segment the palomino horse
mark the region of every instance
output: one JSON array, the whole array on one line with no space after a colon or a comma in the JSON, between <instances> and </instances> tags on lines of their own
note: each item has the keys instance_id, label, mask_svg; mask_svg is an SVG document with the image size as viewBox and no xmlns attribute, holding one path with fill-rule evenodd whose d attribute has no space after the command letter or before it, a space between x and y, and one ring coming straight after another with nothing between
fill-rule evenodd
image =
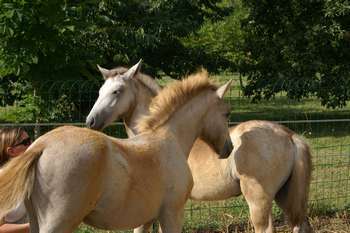
<instances>
[{"instance_id":1,"label":"palomino horse","mask_svg":"<svg viewBox=\"0 0 350 233\"><path fill-rule=\"evenodd\" d=\"M94 130L70 126L60 127L49 132L36 140L23 155L8 162L0 171L0 214L5 214L24 199L30 220L31 233L63 233L72 232L83 221L88 224L103 229L130 229L158 219L163 233L181 232L184 205L193 186L192 176L187 163L187 157L197 137L201 137L221 155L228 155L232 150L226 115L230 108L223 102L223 96L228 87L229 83L218 88L209 81L206 73L198 73L161 91L150 106L150 115L139 122L140 134L130 139L116 139ZM125 80L132 77L138 69L139 64L124 73Z\"/></svg>"},{"instance_id":2,"label":"palomino horse","mask_svg":"<svg viewBox=\"0 0 350 233\"><path fill-rule=\"evenodd\" d=\"M220 159L213 149L200 139L196 141L190 153L188 161L194 180L194 184L190 198L197 200L221 200L242 194L248 203L252 222L256 232L273 232L271 209L273 199L282 208L289 221L294 233L312 232L306 217L308 194L311 172L311 157L308 145L296 134L284 126L269 121L248 121L231 128L230 133L231 139L234 145L234 150L228 159ZM100 96L87 118L87 125L99 130L116 120L122 117L129 137L138 134L137 123L142 115L148 113L148 107L152 99L160 89L152 78L141 73L136 74L132 79L124 80L122 75L128 69L120 68L109 70L99 67L100 71L105 79L110 85L110 91L106 85L100 91ZM120 86L124 93L116 98L109 94L114 86ZM100 102L105 98L116 99L113 105ZM140 227L137 232L147 231Z\"/></svg>"}]
</instances>

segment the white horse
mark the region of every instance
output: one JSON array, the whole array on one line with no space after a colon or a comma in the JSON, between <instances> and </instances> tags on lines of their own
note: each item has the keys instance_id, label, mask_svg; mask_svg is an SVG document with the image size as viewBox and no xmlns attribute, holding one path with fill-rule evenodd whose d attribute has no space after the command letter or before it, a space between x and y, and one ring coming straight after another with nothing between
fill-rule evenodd
<instances>
[{"instance_id":1,"label":"white horse","mask_svg":"<svg viewBox=\"0 0 350 233\"><path fill-rule=\"evenodd\" d=\"M73 232L82 221L90 225L103 229L130 229L158 219L163 233L181 233L184 206L193 185L192 177L186 160L196 138L200 136L222 156L227 156L232 150L226 115L229 109L222 99L230 83L218 88L209 81L206 73L203 72L176 83L161 91L157 97L152 100L150 115L140 121L139 130L140 134L130 139L116 139L90 129L69 126L57 128L38 138L23 155L15 158L7 163L0 171L0 218L24 199L30 220L31 233L61 233ZM140 64L139 63L122 75L126 80L134 76ZM111 93L117 97L120 90L116 87ZM106 98L102 103L110 101Z\"/></svg>"},{"instance_id":2,"label":"white horse","mask_svg":"<svg viewBox=\"0 0 350 233\"><path fill-rule=\"evenodd\" d=\"M190 153L188 161L194 180L194 184L190 198L196 200L222 200L242 194L248 203L252 222L256 232L273 232L271 210L273 199L282 208L289 221L294 233L313 232L306 218L309 185L311 177L311 157L308 145L297 135L289 129L281 125L266 121L248 121L231 128L230 133L231 139L234 145L234 150L228 159L217 159L218 156L209 145L199 139L195 143ZM101 73L108 84L101 88L99 97L89 114L86 123L91 127L99 130L120 118L123 119L129 137L138 134L137 123L143 114L148 114L148 108L152 98L159 92L160 88L152 78L139 72L129 79L122 78L126 68L118 68L110 70L99 67ZM122 93L116 97L110 94L115 87L122 89ZM138 228L136 232L147 232L148 226ZM110 99L102 103L103 99Z\"/></svg>"}]
</instances>

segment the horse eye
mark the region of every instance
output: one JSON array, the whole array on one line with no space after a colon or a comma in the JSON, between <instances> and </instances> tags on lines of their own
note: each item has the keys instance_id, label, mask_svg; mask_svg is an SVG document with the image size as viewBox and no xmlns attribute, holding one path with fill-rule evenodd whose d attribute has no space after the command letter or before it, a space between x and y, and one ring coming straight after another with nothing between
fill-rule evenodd
<instances>
[{"instance_id":1,"label":"horse eye","mask_svg":"<svg viewBox=\"0 0 350 233\"><path fill-rule=\"evenodd\" d=\"M116 90L112 92L114 93L112 94L118 95L122 92L120 90Z\"/></svg>"}]
</instances>

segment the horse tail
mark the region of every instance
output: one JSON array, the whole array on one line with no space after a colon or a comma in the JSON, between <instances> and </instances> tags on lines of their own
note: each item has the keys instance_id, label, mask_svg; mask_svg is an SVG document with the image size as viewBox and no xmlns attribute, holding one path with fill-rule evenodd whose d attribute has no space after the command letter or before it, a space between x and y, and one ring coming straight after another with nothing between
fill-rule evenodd
<instances>
[{"instance_id":1,"label":"horse tail","mask_svg":"<svg viewBox=\"0 0 350 233\"><path fill-rule=\"evenodd\" d=\"M292 135L292 140L296 148L295 157L293 168L290 176L288 180L278 192L276 196L276 201L279 206L283 209L285 213L288 217L288 219L293 226L299 225L303 223L306 217L308 197L309 193L309 189L311 178L312 163L311 158L310 148L302 138L295 134Z\"/></svg>"},{"instance_id":2,"label":"horse tail","mask_svg":"<svg viewBox=\"0 0 350 233\"><path fill-rule=\"evenodd\" d=\"M42 150L39 145L34 147L31 147L27 150L20 156L16 157L12 159L3 166L0 170L0 220L10 211L15 208L19 203L23 202L25 198L30 196L33 187L35 176L35 166L37 159L42 154Z\"/></svg>"}]
</instances>

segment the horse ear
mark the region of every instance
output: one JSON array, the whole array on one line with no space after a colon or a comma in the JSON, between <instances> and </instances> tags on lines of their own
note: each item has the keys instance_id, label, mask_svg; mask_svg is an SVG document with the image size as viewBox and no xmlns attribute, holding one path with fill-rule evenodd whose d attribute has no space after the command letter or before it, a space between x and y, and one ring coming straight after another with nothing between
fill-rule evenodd
<instances>
[{"instance_id":1,"label":"horse ear","mask_svg":"<svg viewBox=\"0 0 350 233\"><path fill-rule=\"evenodd\" d=\"M222 99L229 88L232 82L232 79L230 80L223 85L217 89L216 93L220 99Z\"/></svg>"},{"instance_id":2,"label":"horse ear","mask_svg":"<svg viewBox=\"0 0 350 233\"><path fill-rule=\"evenodd\" d=\"M127 71L125 73L125 75L124 73L126 79L130 79L136 76L136 75L140 70L142 62L142 59L140 59L138 63L133 66Z\"/></svg>"},{"instance_id":3,"label":"horse ear","mask_svg":"<svg viewBox=\"0 0 350 233\"><path fill-rule=\"evenodd\" d=\"M101 67L97 64L97 67L105 80L107 79L109 74L109 70Z\"/></svg>"}]
</instances>

